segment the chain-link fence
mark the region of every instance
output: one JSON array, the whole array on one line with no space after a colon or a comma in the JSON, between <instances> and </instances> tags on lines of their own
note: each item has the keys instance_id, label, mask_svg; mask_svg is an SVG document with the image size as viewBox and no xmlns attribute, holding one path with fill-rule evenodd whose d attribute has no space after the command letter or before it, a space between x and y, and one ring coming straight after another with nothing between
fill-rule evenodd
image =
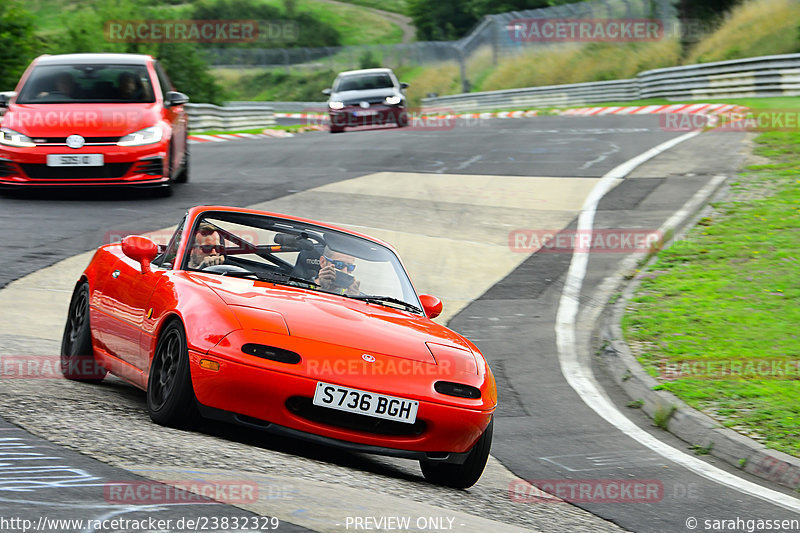
<instances>
[{"instance_id":1,"label":"chain-link fence","mask_svg":"<svg viewBox=\"0 0 800 533\"><path fill-rule=\"evenodd\" d=\"M664 33L677 25L677 12L674 6L675 0L589 0L589 1L532 10L520 11L485 16L468 35L456 41L420 42L404 44L337 47L277 49L255 48L240 49L230 48L206 49L206 58L212 66L234 68L283 68L289 70L327 70L338 71L362 68L377 65L392 68L450 62L456 62L460 65L463 91L468 91L467 63L475 58L496 64L500 57L521 53L539 46L548 46L546 39L520 38L519 27L527 21L559 21L568 27L576 21L625 20L658 20Z\"/></svg>"}]
</instances>

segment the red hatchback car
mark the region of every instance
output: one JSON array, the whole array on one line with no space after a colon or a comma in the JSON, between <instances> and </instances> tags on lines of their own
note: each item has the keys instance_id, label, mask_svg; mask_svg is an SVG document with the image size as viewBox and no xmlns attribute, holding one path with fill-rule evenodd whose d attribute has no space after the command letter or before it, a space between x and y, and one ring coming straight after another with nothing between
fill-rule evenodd
<instances>
[{"instance_id":1,"label":"red hatchback car","mask_svg":"<svg viewBox=\"0 0 800 533\"><path fill-rule=\"evenodd\" d=\"M38 57L25 71L16 89L16 96L0 95L0 109L7 109L0 122L0 187L121 185L155 187L167 193L171 182L188 181L189 156L187 148L188 123L184 104L188 102L187 96L175 90L160 64L152 56L127 54L70 54Z\"/></svg>"}]
</instances>

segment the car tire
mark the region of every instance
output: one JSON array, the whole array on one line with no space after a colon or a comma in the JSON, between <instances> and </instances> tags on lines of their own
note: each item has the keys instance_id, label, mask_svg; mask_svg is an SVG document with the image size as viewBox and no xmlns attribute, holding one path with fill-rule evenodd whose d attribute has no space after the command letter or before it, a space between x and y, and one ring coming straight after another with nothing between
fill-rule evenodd
<instances>
[{"instance_id":1,"label":"car tire","mask_svg":"<svg viewBox=\"0 0 800 533\"><path fill-rule=\"evenodd\" d=\"M335 134L344 132L344 127L336 126L332 126L334 125L330 126L330 133Z\"/></svg>"},{"instance_id":2,"label":"car tire","mask_svg":"<svg viewBox=\"0 0 800 533\"><path fill-rule=\"evenodd\" d=\"M92 344L89 305L90 298L88 283L82 281L74 290L69 307L67 321L62 339L60 362L60 369L65 378L81 382L98 383L102 381L107 373L106 369L100 366L95 359Z\"/></svg>"},{"instance_id":3,"label":"car tire","mask_svg":"<svg viewBox=\"0 0 800 533\"><path fill-rule=\"evenodd\" d=\"M184 159L181 171L176 177L175 180L176 183L187 183L189 180L190 155L188 141L185 145Z\"/></svg>"},{"instance_id":4,"label":"car tire","mask_svg":"<svg viewBox=\"0 0 800 533\"><path fill-rule=\"evenodd\" d=\"M188 349L185 331L180 321L174 320L165 327L159 338L150 368L146 397L147 407L151 420L160 425L177 428L187 428L192 426L198 417L196 401L190 374Z\"/></svg>"},{"instance_id":5,"label":"car tire","mask_svg":"<svg viewBox=\"0 0 800 533\"><path fill-rule=\"evenodd\" d=\"M487 462L491 446L493 433L493 418L484 432L470 451L464 463L460 464L446 463L424 460L420 460L420 466L425 479L432 483L444 486L463 489L470 487L476 483L481 476Z\"/></svg>"}]
</instances>

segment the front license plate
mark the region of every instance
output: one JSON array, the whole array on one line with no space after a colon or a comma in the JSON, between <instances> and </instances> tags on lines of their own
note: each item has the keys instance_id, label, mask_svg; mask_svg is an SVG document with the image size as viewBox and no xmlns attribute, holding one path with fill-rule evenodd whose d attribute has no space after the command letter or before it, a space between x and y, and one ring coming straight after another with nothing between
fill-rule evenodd
<instances>
[{"instance_id":1,"label":"front license plate","mask_svg":"<svg viewBox=\"0 0 800 533\"><path fill-rule=\"evenodd\" d=\"M318 382L313 400L314 405L321 406L358 414L412 424L416 421L416 418L419 402L412 400L363 391L322 382Z\"/></svg>"},{"instance_id":2,"label":"front license plate","mask_svg":"<svg viewBox=\"0 0 800 533\"><path fill-rule=\"evenodd\" d=\"M52 167L69 167L80 166L95 167L104 165L104 158L103 154L47 154L47 166Z\"/></svg>"},{"instance_id":3,"label":"front license plate","mask_svg":"<svg viewBox=\"0 0 800 533\"><path fill-rule=\"evenodd\" d=\"M358 117L362 117L373 116L377 114L377 111L373 110L369 110L371 111L359 111L353 112L353 116Z\"/></svg>"}]
</instances>

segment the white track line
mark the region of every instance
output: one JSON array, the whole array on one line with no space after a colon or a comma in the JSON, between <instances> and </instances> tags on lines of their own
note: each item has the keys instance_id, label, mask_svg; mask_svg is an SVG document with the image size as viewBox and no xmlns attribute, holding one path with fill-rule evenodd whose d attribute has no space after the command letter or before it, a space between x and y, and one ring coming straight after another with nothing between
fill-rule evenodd
<instances>
[{"instance_id":1,"label":"white track line","mask_svg":"<svg viewBox=\"0 0 800 533\"><path fill-rule=\"evenodd\" d=\"M588 263L589 253L573 253L559 304L555 328L561 371L568 383L588 406L608 422L633 439L669 460L684 467L705 478L738 491L796 512L800 512L800 501L796 498L754 483L713 466L664 443L637 426L613 405L605 395L592 374L591 369L582 365L577 353L575 328L579 309L579 298ZM605 194L613 187L617 180L624 177L641 164L686 140L698 135L699 131L694 131L661 144L616 167L603 176L588 196L579 215L577 232L592 231L597 204Z\"/></svg>"}]
</instances>

